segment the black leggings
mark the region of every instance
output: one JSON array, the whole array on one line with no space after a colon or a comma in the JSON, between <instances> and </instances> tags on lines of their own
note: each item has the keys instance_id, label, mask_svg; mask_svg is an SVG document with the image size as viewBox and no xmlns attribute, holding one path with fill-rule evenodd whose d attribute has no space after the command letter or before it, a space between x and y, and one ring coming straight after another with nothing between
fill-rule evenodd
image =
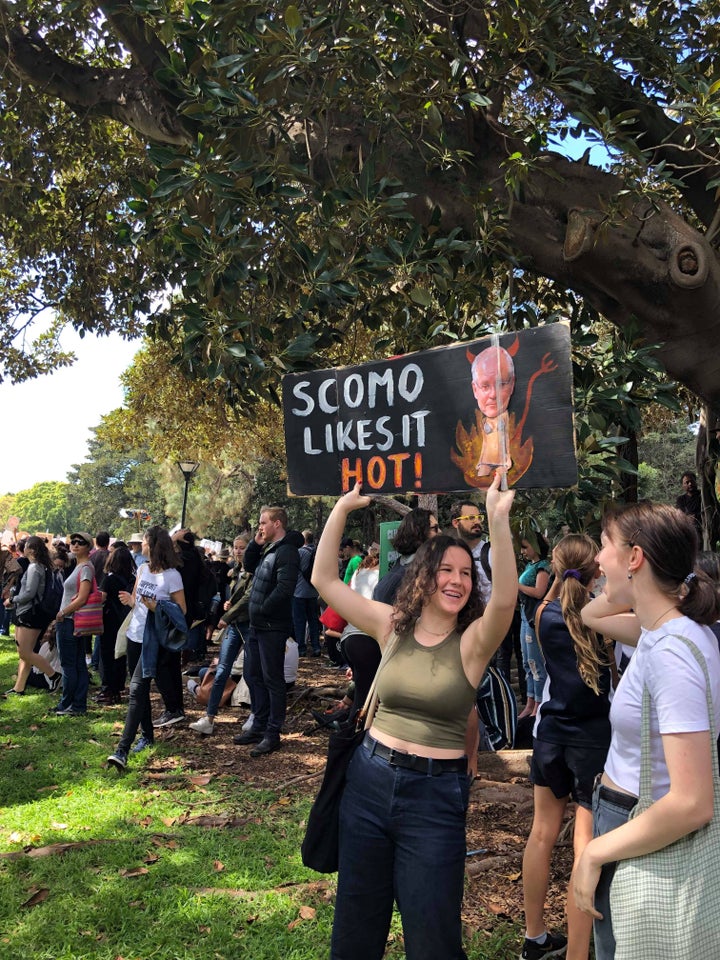
<instances>
[{"instance_id":1,"label":"black leggings","mask_svg":"<svg viewBox=\"0 0 720 960\"><path fill-rule=\"evenodd\" d=\"M354 702L350 712L351 719L361 709L364 704L371 686L381 659L381 650L376 640L365 634L350 634L343 641L343 648L346 660L352 669L355 686Z\"/></svg>"}]
</instances>

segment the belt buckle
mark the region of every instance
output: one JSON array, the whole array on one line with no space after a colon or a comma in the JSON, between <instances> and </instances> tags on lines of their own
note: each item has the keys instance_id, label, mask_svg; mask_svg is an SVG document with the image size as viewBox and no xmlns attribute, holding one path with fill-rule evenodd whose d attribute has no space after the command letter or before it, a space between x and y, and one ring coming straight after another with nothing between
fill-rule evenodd
<instances>
[{"instance_id":1,"label":"belt buckle","mask_svg":"<svg viewBox=\"0 0 720 960\"><path fill-rule=\"evenodd\" d=\"M395 757L396 753L394 748L389 748L389 751L387 755L387 760L388 764L394 766L398 764L395 761Z\"/></svg>"}]
</instances>

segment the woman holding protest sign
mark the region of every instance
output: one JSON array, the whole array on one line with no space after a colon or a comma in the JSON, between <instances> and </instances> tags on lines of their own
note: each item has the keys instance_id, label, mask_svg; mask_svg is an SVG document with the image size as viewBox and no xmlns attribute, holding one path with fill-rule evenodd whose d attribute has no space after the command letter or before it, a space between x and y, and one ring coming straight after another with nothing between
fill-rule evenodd
<instances>
[{"instance_id":1,"label":"woman holding protest sign","mask_svg":"<svg viewBox=\"0 0 720 960\"><path fill-rule=\"evenodd\" d=\"M371 726L350 762L340 810L339 873L331 953L333 960L380 960L384 951L395 899L401 912L407 960L466 960L460 936L465 854L465 823L470 781L465 745L466 724L483 671L508 630L516 606L517 576L508 516L515 493L501 490L499 473L487 492L487 515L493 546L494 589L485 610L479 594L475 564L467 544L448 536L433 537L419 548L392 607L359 595L339 579L336 557L348 514L371 503L358 485L335 504L318 545L312 580L324 600L348 620L376 640L385 653L378 673L379 706Z\"/></svg>"}]
</instances>

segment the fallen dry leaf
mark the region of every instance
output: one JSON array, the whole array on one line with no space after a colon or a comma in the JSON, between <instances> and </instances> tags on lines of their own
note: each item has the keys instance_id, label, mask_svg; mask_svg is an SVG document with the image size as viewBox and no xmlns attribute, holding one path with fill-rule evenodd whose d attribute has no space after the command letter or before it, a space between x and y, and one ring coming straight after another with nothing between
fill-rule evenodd
<instances>
[{"instance_id":1,"label":"fallen dry leaf","mask_svg":"<svg viewBox=\"0 0 720 960\"><path fill-rule=\"evenodd\" d=\"M144 859L143 863L150 865L155 863L159 861L160 857L155 854L148 854Z\"/></svg>"},{"instance_id":2,"label":"fallen dry leaf","mask_svg":"<svg viewBox=\"0 0 720 960\"><path fill-rule=\"evenodd\" d=\"M149 870L145 867L135 867L137 868L123 869L119 870L119 875L125 877L135 877L148 874Z\"/></svg>"},{"instance_id":3,"label":"fallen dry leaf","mask_svg":"<svg viewBox=\"0 0 720 960\"><path fill-rule=\"evenodd\" d=\"M191 783L197 786L203 786L207 785L212 781L213 777L212 775L196 775L188 778Z\"/></svg>"},{"instance_id":4,"label":"fallen dry leaf","mask_svg":"<svg viewBox=\"0 0 720 960\"><path fill-rule=\"evenodd\" d=\"M152 824L152 818L151 816L147 816L145 817L139 821L139 825L143 826L144 827L148 826Z\"/></svg>"},{"instance_id":5,"label":"fallen dry leaf","mask_svg":"<svg viewBox=\"0 0 720 960\"><path fill-rule=\"evenodd\" d=\"M306 905L302 905L299 910L299 915L302 919L307 920L315 919L316 915L316 909L310 906Z\"/></svg>"},{"instance_id":6,"label":"fallen dry leaf","mask_svg":"<svg viewBox=\"0 0 720 960\"><path fill-rule=\"evenodd\" d=\"M68 825L64 823L60 823L53 821L51 823L51 827L58 830L66 830L68 827Z\"/></svg>"},{"instance_id":7,"label":"fallen dry leaf","mask_svg":"<svg viewBox=\"0 0 720 960\"><path fill-rule=\"evenodd\" d=\"M9 837L9 843L18 843L23 842L23 835L17 831L12 831Z\"/></svg>"},{"instance_id":8,"label":"fallen dry leaf","mask_svg":"<svg viewBox=\"0 0 720 960\"><path fill-rule=\"evenodd\" d=\"M224 870L225 869L224 865L221 861L217 860L216 859L213 863L213 867L215 871L220 872Z\"/></svg>"},{"instance_id":9,"label":"fallen dry leaf","mask_svg":"<svg viewBox=\"0 0 720 960\"><path fill-rule=\"evenodd\" d=\"M166 839L162 837L154 837L150 840L152 844L159 847L164 847L170 849L177 849L179 845L178 846L178 842L172 839Z\"/></svg>"},{"instance_id":10,"label":"fallen dry leaf","mask_svg":"<svg viewBox=\"0 0 720 960\"><path fill-rule=\"evenodd\" d=\"M289 923L286 928L290 931L291 931L297 927L302 921L301 919L297 918Z\"/></svg>"},{"instance_id":11,"label":"fallen dry leaf","mask_svg":"<svg viewBox=\"0 0 720 960\"><path fill-rule=\"evenodd\" d=\"M46 888L41 888L32 893L28 900L23 903L21 907L29 908L43 902L48 898L50 891Z\"/></svg>"}]
</instances>

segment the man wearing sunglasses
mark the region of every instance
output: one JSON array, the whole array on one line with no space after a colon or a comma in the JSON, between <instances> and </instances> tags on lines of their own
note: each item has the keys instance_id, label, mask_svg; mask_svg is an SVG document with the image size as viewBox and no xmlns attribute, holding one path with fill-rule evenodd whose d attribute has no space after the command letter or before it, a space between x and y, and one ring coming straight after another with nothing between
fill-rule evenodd
<instances>
[{"instance_id":1,"label":"man wearing sunglasses","mask_svg":"<svg viewBox=\"0 0 720 960\"><path fill-rule=\"evenodd\" d=\"M491 562L489 542L483 538L484 528L484 518L482 509L470 501L456 501L451 508L451 522L459 538L466 542L472 553L477 570L480 590L483 601L487 604L491 591Z\"/></svg>"}]
</instances>

